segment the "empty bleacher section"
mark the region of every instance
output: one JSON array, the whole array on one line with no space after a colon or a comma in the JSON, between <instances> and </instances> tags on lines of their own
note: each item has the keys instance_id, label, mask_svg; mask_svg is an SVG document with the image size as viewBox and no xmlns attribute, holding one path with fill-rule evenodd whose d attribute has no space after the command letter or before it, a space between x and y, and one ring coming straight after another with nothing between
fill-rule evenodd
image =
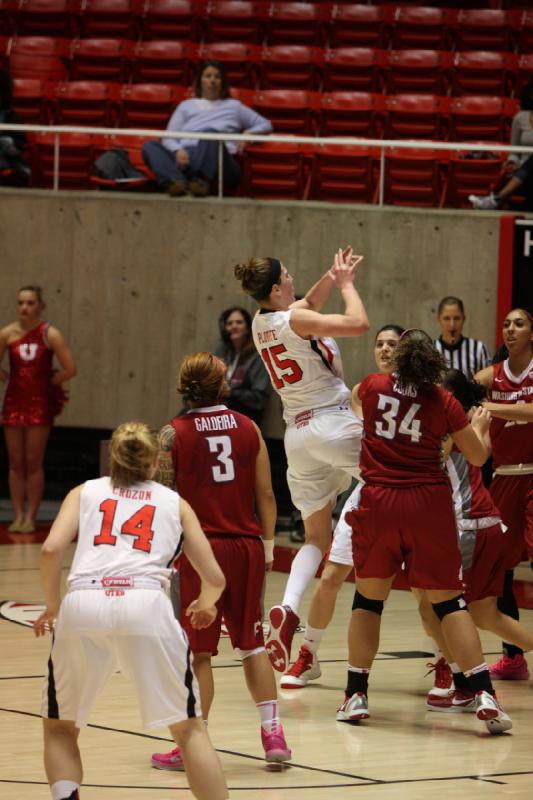
<instances>
[{"instance_id":1,"label":"empty bleacher section","mask_svg":"<svg viewBox=\"0 0 533 800\"><path fill-rule=\"evenodd\" d=\"M272 120L275 133L305 135L434 140L493 144L493 153L482 160L439 151L387 150L384 163L385 203L404 205L464 206L468 192L485 193L497 182L504 159L497 146L508 143L511 119L518 109L519 88L533 76L533 11L526 0L499 0L392 4L382 3L278 2L239 0L0 0L0 66L9 67L14 81L14 108L27 123L163 129L175 104L191 94L192 79L202 59L215 58L225 63L235 96ZM379 148L328 146L320 147L274 142L245 149L242 195L260 198L331 200L376 203L380 166ZM85 188L102 184L90 179L94 156L118 140L80 134L61 135L59 188ZM32 186L50 186L53 169L53 135L30 134L29 155L33 165ZM120 139L138 164L141 141ZM141 188L154 188L148 180Z\"/></svg>"}]
</instances>

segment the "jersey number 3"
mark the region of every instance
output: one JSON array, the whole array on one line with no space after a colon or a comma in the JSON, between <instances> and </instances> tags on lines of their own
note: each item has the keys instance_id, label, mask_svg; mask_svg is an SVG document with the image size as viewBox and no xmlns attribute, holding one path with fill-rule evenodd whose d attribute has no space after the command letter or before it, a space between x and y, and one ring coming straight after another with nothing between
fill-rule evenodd
<instances>
[{"instance_id":1,"label":"jersey number 3","mask_svg":"<svg viewBox=\"0 0 533 800\"><path fill-rule=\"evenodd\" d=\"M266 348L261 349L261 356L264 361L276 390L280 390L284 384L293 384L299 382L303 376L302 370L298 363L293 359L280 357L282 353L286 352L286 348L283 344L279 344Z\"/></svg>"},{"instance_id":2,"label":"jersey number 3","mask_svg":"<svg viewBox=\"0 0 533 800\"><path fill-rule=\"evenodd\" d=\"M120 531L120 535L128 535L134 537L133 549L149 553L151 549L151 544L154 534L152 527L155 510L155 505L144 505L124 522ZM100 533L94 537L93 545L99 545L105 544L115 546L117 538L112 531L118 500L106 499L99 505L99 511L103 513L103 518Z\"/></svg>"}]
</instances>

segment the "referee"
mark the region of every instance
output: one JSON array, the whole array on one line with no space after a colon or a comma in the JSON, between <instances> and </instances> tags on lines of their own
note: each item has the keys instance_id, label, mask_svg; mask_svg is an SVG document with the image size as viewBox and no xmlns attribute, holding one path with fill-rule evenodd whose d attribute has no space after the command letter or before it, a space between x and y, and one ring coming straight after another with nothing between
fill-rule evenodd
<instances>
[{"instance_id":1,"label":"referee","mask_svg":"<svg viewBox=\"0 0 533 800\"><path fill-rule=\"evenodd\" d=\"M436 349L440 352L449 368L457 369L464 373L471 381L476 373L490 364L491 360L487 347L483 342L461 335L465 320L464 304L460 298L453 296L446 296L440 302L438 308L438 320L441 331L441 335L434 342Z\"/></svg>"}]
</instances>

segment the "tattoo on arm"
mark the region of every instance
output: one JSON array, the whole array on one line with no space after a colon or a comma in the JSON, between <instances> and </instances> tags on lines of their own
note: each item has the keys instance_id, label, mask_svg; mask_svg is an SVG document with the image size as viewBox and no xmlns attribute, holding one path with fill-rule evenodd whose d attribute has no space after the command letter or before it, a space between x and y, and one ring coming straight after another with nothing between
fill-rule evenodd
<instances>
[{"instance_id":1,"label":"tattoo on arm","mask_svg":"<svg viewBox=\"0 0 533 800\"><path fill-rule=\"evenodd\" d=\"M172 425L165 425L161 430L159 434L159 447L158 466L153 478L153 480L171 488L175 488L175 482L174 467L172 457L172 449L175 437L175 431Z\"/></svg>"}]
</instances>

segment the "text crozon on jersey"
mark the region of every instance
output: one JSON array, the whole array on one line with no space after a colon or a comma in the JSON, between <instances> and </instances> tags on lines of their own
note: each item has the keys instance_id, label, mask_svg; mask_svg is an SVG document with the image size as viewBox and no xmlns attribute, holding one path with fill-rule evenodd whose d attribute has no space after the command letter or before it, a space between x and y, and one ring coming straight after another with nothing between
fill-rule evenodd
<instances>
[{"instance_id":1,"label":"text crozon on jersey","mask_svg":"<svg viewBox=\"0 0 533 800\"><path fill-rule=\"evenodd\" d=\"M468 425L468 420L461 406L451 393L438 386L430 386L418 390L414 387L400 388L394 375L373 374L364 379L359 388L359 396L363 410L364 433L361 450L361 472L364 482L385 486L392 486L449 483L442 459L442 440L447 434L462 430Z\"/></svg>"},{"instance_id":2,"label":"text crozon on jersey","mask_svg":"<svg viewBox=\"0 0 533 800\"><path fill-rule=\"evenodd\" d=\"M147 481L128 488L114 487L109 476L85 482L80 497L80 520L77 546L68 581L70 585L77 578L95 579L106 576L139 576L156 579L163 583L167 581L172 563L180 551L183 535L180 520L180 500L178 494L156 482Z\"/></svg>"},{"instance_id":3,"label":"text crozon on jersey","mask_svg":"<svg viewBox=\"0 0 533 800\"><path fill-rule=\"evenodd\" d=\"M190 410L187 414L174 418L171 422L175 432L175 437L172 454L178 492L189 502L198 515L205 534L260 536L262 532L254 512L254 496L256 461L259 450L259 439L255 426L249 418L222 405Z\"/></svg>"},{"instance_id":4,"label":"text crozon on jersey","mask_svg":"<svg viewBox=\"0 0 533 800\"><path fill-rule=\"evenodd\" d=\"M490 436L492 444L494 468L506 465L533 464L533 424L531 423L499 419L492 417L490 425ZM533 358L520 376L514 376L510 370L508 359L493 366L493 379L489 397L492 402L506 404L529 403L533 402Z\"/></svg>"},{"instance_id":5,"label":"text crozon on jersey","mask_svg":"<svg viewBox=\"0 0 533 800\"><path fill-rule=\"evenodd\" d=\"M350 405L351 399L350 392L344 382L339 348L334 339L328 337L304 339L292 330L290 323L292 310L271 312L262 310L255 315L252 326L252 331L255 344L268 370L273 387L280 395L283 405L283 415L286 422L291 422L295 416L308 410L337 405Z\"/></svg>"}]
</instances>

